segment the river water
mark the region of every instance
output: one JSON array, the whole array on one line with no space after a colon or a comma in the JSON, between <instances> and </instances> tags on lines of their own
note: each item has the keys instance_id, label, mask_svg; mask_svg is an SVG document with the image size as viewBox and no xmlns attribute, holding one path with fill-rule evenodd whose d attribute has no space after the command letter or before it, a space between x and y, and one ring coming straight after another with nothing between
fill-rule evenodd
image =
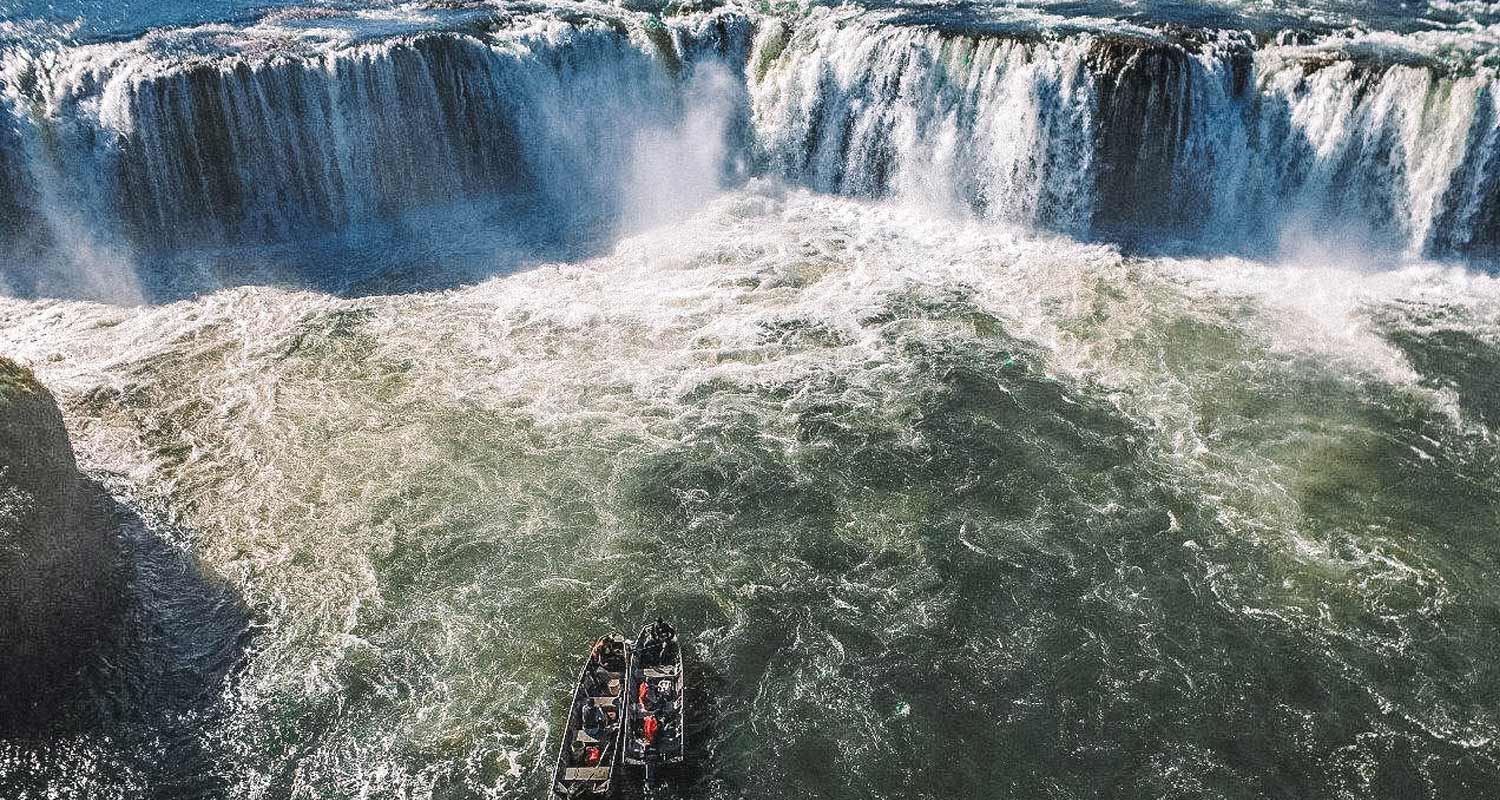
<instances>
[{"instance_id":1,"label":"river water","mask_svg":"<svg viewBox=\"0 0 1500 800\"><path fill-rule=\"evenodd\" d=\"M1500 106L1490 4L1096 4L635 7L557 3L167 5L97 3L10 6L0 65L0 352L29 364L58 395L83 466L139 517L128 615L95 666L77 723L0 742L4 797L536 798L546 791L572 676L593 637L667 615L683 629L692 689L691 762L658 793L692 798L1475 798L1500 793L1500 492L1495 431L1500 430Z\"/></svg>"}]
</instances>

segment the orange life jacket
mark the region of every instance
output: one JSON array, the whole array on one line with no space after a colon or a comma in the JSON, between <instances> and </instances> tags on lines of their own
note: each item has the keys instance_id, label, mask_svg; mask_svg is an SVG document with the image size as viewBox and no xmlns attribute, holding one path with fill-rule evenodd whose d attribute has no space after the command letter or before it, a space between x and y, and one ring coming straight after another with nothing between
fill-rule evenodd
<instances>
[{"instance_id":1,"label":"orange life jacket","mask_svg":"<svg viewBox=\"0 0 1500 800\"><path fill-rule=\"evenodd\" d=\"M658 721L654 715L649 715L644 718L643 723L643 731L644 737L648 743L654 741L658 728Z\"/></svg>"}]
</instances>

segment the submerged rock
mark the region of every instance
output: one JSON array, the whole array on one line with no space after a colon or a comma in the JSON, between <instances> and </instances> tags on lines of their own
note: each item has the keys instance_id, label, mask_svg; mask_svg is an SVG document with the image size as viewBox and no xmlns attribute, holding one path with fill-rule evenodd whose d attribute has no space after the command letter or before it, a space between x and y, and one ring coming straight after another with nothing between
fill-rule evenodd
<instances>
[{"instance_id":1,"label":"submerged rock","mask_svg":"<svg viewBox=\"0 0 1500 800\"><path fill-rule=\"evenodd\" d=\"M112 506L106 494L79 472L60 410L52 394L24 367L0 357L0 732L46 724L56 715L78 682L76 677L109 626L122 594L123 572Z\"/></svg>"}]
</instances>

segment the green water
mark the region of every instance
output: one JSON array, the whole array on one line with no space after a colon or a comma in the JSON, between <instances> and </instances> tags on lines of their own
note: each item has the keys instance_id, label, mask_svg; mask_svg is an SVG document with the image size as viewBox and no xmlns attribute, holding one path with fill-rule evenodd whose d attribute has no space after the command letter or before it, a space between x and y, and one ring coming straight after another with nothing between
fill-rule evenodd
<instances>
[{"instance_id":1,"label":"green water","mask_svg":"<svg viewBox=\"0 0 1500 800\"><path fill-rule=\"evenodd\" d=\"M29 360L60 396L82 461L242 604L252 631L242 657L212 650L220 635L156 659L159 680L208 687L162 714L132 709L128 664L102 691L123 708L102 728L0 745L0 780L25 797L542 797L574 672L592 637L665 614L684 630L692 690L691 762L660 793L691 798L1479 798L1500 788L1500 605L1495 426L1500 292L1494 280L1426 266L1370 274L1318 266L1129 259L1108 248L1014 237L922 213L753 187L724 197L690 221L629 239L604 258L538 269L451 292L348 299L254 287L141 310L56 301L0 300L0 349ZM189 633L207 610L165 587L142 598L144 618Z\"/></svg>"}]
</instances>

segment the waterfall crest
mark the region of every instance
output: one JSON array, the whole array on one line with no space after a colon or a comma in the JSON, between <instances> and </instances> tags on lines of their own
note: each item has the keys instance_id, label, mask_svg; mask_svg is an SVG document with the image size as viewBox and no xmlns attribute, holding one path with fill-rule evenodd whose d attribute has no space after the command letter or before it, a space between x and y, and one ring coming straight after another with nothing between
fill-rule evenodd
<instances>
[{"instance_id":1,"label":"waterfall crest","mask_svg":"<svg viewBox=\"0 0 1500 800\"><path fill-rule=\"evenodd\" d=\"M0 82L9 118L0 147L0 227L15 241L46 239L54 245L74 239L83 220L93 235L143 253L243 242L279 242L377 220L438 203L520 195L566 216L611 214L629 191L621 181L646 138L674 130L695 106L716 102L699 91L702 65L738 72L750 40L746 19L728 13L693 17L666 25L649 17L539 16L491 31L439 30L317 49L300 45L255 53L244 49L171 62L158 56L158 43L100 44L33 54L8 52Z\"/></svg>"},{"instance_id":2,"label":"waterfall crest","mask_svg":"<svg viewBox=\"0 0 1500 800\"><path fill-rule=\"evenodd\" d=\"M1266 254L1312 242L1359 243L1407 257L1494 258L1500 250L1500 107L1493 65L1452 66L1434 58L1247 32L1119 30L1017 31L923 24L872 11L826 8L784 18L727 9L674 16L567 8L488 16L339 38L315 28L237 30L225 25L154 33L134 41L6 50L0 57L0 225L6 290L24 293L54 290L25 266L61 249L75 262L112 263L145 254L244 242L287 242L456 201L517 198L561 221L618 215L627 204L661 205L660 196L758 172L822 191L858 197L899 198L997 221L1089 238ZM643 151L652 165L650 187L636 186Z\"/></svg>"},{"instance_id":3,"label":"waterfall crest","mask_svg":"<svg viewBox=\"0 0 1500 800\"><path fill-rule=\"evenodd\" d=\"M883 25L862 15L830 14L790 31L782 24L763 27L751 63L766 64L750 75L758 140L767 168L822 190L865 196L908 196L965 207L996 220L1112 239L1164 237L1231 249L1265 249L1300 231L1339 229L1417 256L1489 256L1495 250L1500 171L1495 154L1500 128L1492 67L1456 72L1436 63L1381 62L1294 44L1260 44L1244 34L1176 38L1082 34L1061 37L1001 36Z\"/></svg>"}]
</instances>

